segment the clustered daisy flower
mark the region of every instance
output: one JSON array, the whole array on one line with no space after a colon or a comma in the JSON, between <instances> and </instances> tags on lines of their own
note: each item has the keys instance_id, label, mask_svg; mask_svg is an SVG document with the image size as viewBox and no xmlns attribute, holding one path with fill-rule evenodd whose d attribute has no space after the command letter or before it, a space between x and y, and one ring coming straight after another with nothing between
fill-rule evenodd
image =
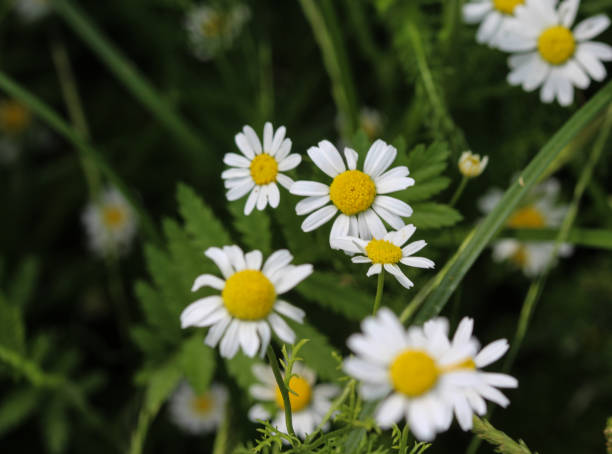
<instances>
[{"instance_id":1,"label":"clustered daisy flower","mask_svg":"<svg viewBox=\"0 0 612 454\"><path fill-rule=\"evenodd\" d=\"M365 254L352 257L353 263L367 263L372 264L367 272L367 276L378 274L384 270L392 274L403 287L411 288L414 284L403 272L398 265L400 263L404 265L419 268L432 268L436 265L432 260L422 257L413 257L412 255L424 248L427 244L424 240L414 241L404 247L402 246L409 240L416 230L415 226L411 223L397 231L388 232L380 239L363 240L356 237L340 237L335 240L336 247L352 254Z\"/></svg>"},{"instance_id":2,"label":"clustered daisy flower","mask_svg":"<svg viewBox=\"0 0 612 454\"><path fill-rule=\"evenodd\" d=\"M315 372L301 363L297 362L293 365L292 376L289 382L289 387L294 393L288 393L293 416L293 424L296 434L303 439L315 429L322 421L331 406L331 401L338 392L338 387L330 384L321 384L315 385L317 376ZM271 368L257 363L252 369L253 373L260 382L250 387L250 396L263 403L258 403L249 410L249 417L252 421L272 419L272 425L282 432L287 432L282 395L276 382ZM322 428L327 431L328 423Z\"/></svg>"},{"instance_id":3,"label":"clustered daisy flower","mask_svg":"<svg viewBox=\"0 0 612 454\"><path fill-rule=\"evenodd\" d=\"M471 151L466 151L462 153L458 162L458 166L461 174L467 178L474 178L482 174L486 167L488 163L488 156L481 157L480 155L472 153Z\"/></svg>"},{"instance_id":4,"label":"clustered daisy flower","mask_svg":"<svg viewBox=\"0 0 612 454\"><path fill-rule=\"evenodd\" d=\"M169 406L170 415L175 424L185 431L195 435L207 433L215 431L222 421L226 412L226 408L228 397L228 392L225 386L217 383L212 383L208 391L201 395L197 395L191 386L186 382L182 382L178 387L170 399Z\"/></svg>"},{"instance_id":5,"label":"clustered daisy flower","mask_svg":"<svg viewBox=\"0 0 612 454\"><path fill-rule=\"evenodd\" d=\"M436 318L419 327L412 327L406 330L390 310L382 307L375 316L366 318L362 323L363 334L352 335L348 340L348 346L356 355L345 360L344 367L345 372L361 381L360 392L365 400L383 400L377 407L375 418L381 428L388 428L405 418L413 434L420 440L431 441L437 433L445 431L450 427L454 414L463 430L469 430L472 426L472 414L483 415L486 411L485 398L504 407L510 402L497 388L515 388L518 384L517 379L504 374L484 372L480 370L501 358L508 349L507 341L503 339L493 342L481 350L472 334L473 320L466 317L460 323L451 341L448 336L448 321L443 318Z\"/></svg>"},{"instance_id":6,"label":"clustered daisy flower","mask_svg":"<svg viewBox=\"0 0 612 454\"><path fill-rule=\"evenodd\" d=\"M192 288L194 292L204 287L211 287L222 293L205 297L197 300L184 309L180 317L182 327L210 327L204 343L214 348L220 342L220 356L231 358L241 349L246 355L252 357L259 351L262 356L269 345L272 331L283 341L292 344L295 340L295 334L281 315L302 324L305 315L303 311L278 297L295 287L313 272L312 265L290 265L293 257L288 250L279 250L270 255L264 264L261 251L255 250L245 254L239 246L211 247L205 251L205 255L215 263L221 272L223 279L210 274L204 274L197 277Z\"/></svg>"},{"instance_id":7,"label":"clustered daisy flower","mask_svg":"<svg viewBox=\"0 0 612 454\"><path fill-rule=\"evenodd\" d=\"M346 164L339 152L331 142L325 140L308 150L308 154L318 168L333 179L329 185L313 181L296 181L291 188L290 193L307 197L296 205L296 214L301 215L309 214L302 224L303 231L308 232L316 229L338 215L333 224L330 234L330 246L334 247L333 240L338 237L353 236L363 239L382 238L386 232L382 219L395 229L401 229L405 224L402 218L412 215L412 208L403 201L384 195L414 186L414 180L408 177L409 171L406 166L398 166L388 170L398 154L396 148L379 139L373 143L368 152L363 165L363 171L357 169L358 153L348 147L343 150Z\"/></svg>"},{"instance_id":8,"label":"clustered daisy flower","mask_svg":"<svg viewBox=\"0 0 612 454\"><path fill-rule=\"evenodd\" d=\"M463 16L466 23L473 24L480 23L476 37L477 42L483 44L487 44L492 47L496 47L500 33L504 29L508 19L512 17L517 6L523 4L525 0L473 0L463 5Z\"/></svg>"},{"instance_id":9,"label":"clustered daisy flower","mask_svg":"<svg viewBox=\"0 0 612 454\"><path fill-rule=\"evenodd\" d=\"M94 252L101 256L116 256L126 253L129 249L137 230L137 220L136 215L129 203L116 188L110 187L104 190L97 200L90 202L83 214L82 220L84 224L91 248Z\"/></svg>"},{"instance_id":10,"label":"clustered daisy flower","mask_svg":"<svg viewBox=\"0 0 612 454\"><path fill-rule=\"evenodd\" d=\"M517 229L535 229L559 227L567 210L567 206L559 205L558 199L560 190L560 186L557 180L552 179L535 187L523 203L509 218L506 223L507 227ZM493 246L493 258L497 261L504 261L508 260L523 271L529 277L537 276L545 270L553 259L554 242L527 242L508 238L497 241ZM503 193L500 189L494 188L479 201L479 207L485 213L490 213L501 200ZM562 245L559 252L561 256L567 256L571 254L573 248L569 245Z\"/></svg>"},{"instance_id":11,"label":"clustered daisy flower","mask_svg":"<svg viewBox=\"0 0 612 454\"><path fill-rule=\"evenodd\" d=\"M298 153L290 154L292 143L289 138L285 138L286 129L283 125L274 132L271 122L267 122L264 127L263 138L263 146L254 130L249 126L244 126L243 131L235 135L235 141L242 154L228 153L224 156L224 163L231 167L223 172L222 176L227 191L227 199L232 202L250 193L245 205L244 214L249 215L255 207L259 210L263 210L268 204L274 208L279 207L280 195L277 182L289 190L294 181L282 172L292 170L300 164L302 158Z\"/></svg>"}]
</instances>

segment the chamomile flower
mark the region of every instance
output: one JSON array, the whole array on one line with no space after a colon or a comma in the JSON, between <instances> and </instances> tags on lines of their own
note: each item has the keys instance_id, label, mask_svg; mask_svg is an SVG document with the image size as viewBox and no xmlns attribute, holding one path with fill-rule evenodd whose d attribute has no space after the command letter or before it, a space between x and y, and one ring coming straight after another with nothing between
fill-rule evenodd
<instances>
[{"instance_id":1,"label":"chamomile flower","mask_svg":"<svg viewBox=\"0 0 612 454\"><path fill-rule=\"evenodd\" d=\"M220 342L220 356L231 358L241 349L247 355L252 357L259 351L263 356L270 342L272 331L284 342L293 343L296 335L281 316L285 316L302 324L305 312L278 297L293 288L312 273L313 269L311 264L295 266L290 264L293 258L288 250L278 250L271 255L262 266L263 258L262 254L258 249L245 254L238 246L226 246L222 248L212 247L205 251L205 255L217 265L224 279L210 274L204 274L197 277L192 288L194 292L203 287L209 287L221 291L220 295L208 296L197 300L184 309L180 317L182 327L210 327L204 343L214 348Z\"/></svg>"},{"instance_id":2,"label":"chamomile flower","mask_svg":"<svg viewBox=\"0 0 612 454\"><path fill-rule=\"evenodd\" d=\"M170 415L175 424L185 431L195 435L215 431L222 421L226 411L226 406L228 398L228 391L224 385L213 383L208 391L202 395L197 395L188 383L182 382L178 387L170 399L169 406Z\"/></svg>"},{"instance_id":3,"label":"chamomile flower","mask_svg":"<svg viewBox=\"0 0 612 454\"><path fill-rule=\"evenodd\" d=\"M294 429L297 435L303 439L315 429L322 421L325 415L331 406L331 401L338 392L338 387L330 384L316 384L316 373L297 361L293 367L292 374L288 387L297 394L289 393L289 399L292 411L292 420ZM255 405L249 410L249 417L252 421L272 419L272 425L282 432L287 432L284 410L284 404L281 393L276 382L271 368L257 363L252 370L259 383L250 387L250 395L261 402ZM328 423L322 429L327 430Z\"/></svg>"},{"instance_id":4,"label":"chamomile flower","mask_svg":"<svg viewBox=\"0 0 612 454\"><path fill-rule=\"evenodd\" d=\"M20 16L23 21L28 22L34 22L48 14L50 10L50 4L49 0L16 0L14 4L16 12Z\"/></svg>"},{"instance_id":5,"label":"chamomile flower","mask_svg":"<svg viewBox=\"0 0 612 454\"><path fill-rule=\"evenodd\" d=\"M113 255L118 256L128 251L137 229L137 221L135 213L127 201L117 189L110 187L105 189L97 201L93 201L86 207L82 218L88 237L91 249L101 256Z\"/></svg>"},{"instance_id":6,"label":"chamomile flower","mask_svg":"<svg viewBox=\"0 0 612 454\"><path fill-rule=\"evenodd\" d=\"M263 146L252 127L244 126L243 131L235 135L235 141L242 154L228 153L224 156L224 163L231 167L222 173L225 186L228 191L226 195L229 201L237 200L250 192L244 208L244 214L249 215L255 207L259 210L263 210L268 204L274 208L279 206L280 194L277 183L290 190L294 180L282 173L296 168L301 163L301 156L295 153L290 155L292 143L289 138L285 138L286 129L283 125L274 132L271 122L267 122L264 126L263 137Z\"/></svg>"},{"instance_id":7,"label":"chamomile flower","mask_svg":"<svg viewBox=\"0 0 612 454\"><path fill-rule=\"evenodd\" d=\"M334 242L336 247L349 253L366 254L352 257L353 263L370 263L371 265L367 272L367 276L381 273L383 269L392 274L403 287L410 288L415 284L403 273L398 264L420 268L432 268L436 265L432 260L422 257L413 257L412 255L424 248L428 244L423 240L415 241L403 247L417 229L411 224L405 226L399 230L387 233L380 239L362 240L355 237L339 237Z\"/></svg>"},{"instance_id":8,"label":"chamomile flower","mask_svg":"<svg viewBox=\"0 0 612 454\"><path fill-rule=\"evenodd\" d=\"M509 347L505 340L499 340L478 351L478 343L471 335L472 322L469 318L462 321L452 341L448 340L448 321L442 318L430 320L421 327L412 327L406 330L390 310L382 307L376 316L366 318L362 323L363 334L352 335L348 340L348 345L357 356L346 359L344 363L345 372L361 381L360 392L365 401L383 399L376 409L375 418L381 428L388 428L405 418L412 432L419 440L432 441L436 434L448 430L452 422L454 411L464 431L470 428L473 413L482 414L486 409L484 398L506 406L509 402L497 388L516 387L518 382L508 375L487 373L479 370L500 358Z\"/></svg>"},{"instance_id":9,"label":"chamomile flower","mask_svg":"<svg viewBox=\"0 0 612 454\"><path fill-rule=\"evenodd\" d=\"M202 61L206 61L211 59L221 52L231 47L234 41L239 34L243 26L250 19L250 11L247 5L241 4L237 4L227 10L209 5L200 5L193 8L187 13L185 24L190 44L196 57Z\"/></svg>"},{"instance_id":10,"label":"chamomile flower","mask_svg":"<svg viewBox=\"0 0 612 454\"><path fill-rule=\"evenodd\" d=\"M596 15L573 26L581 0L564 0L556 8L557 0L526 0L524 4L516 7L513 18L508 20L507 26L498 41L500 49L511 52L517 52L507 60L511 69L507 81L512 85L521 85L525 91L532 91L541 86L540 97L542 102L550 103L557 99L560 105L565 106L572 104L574 97L574 86L584 90L589 86L591 80L602 81L606 76L606 70L601 61L612 61L612 46L591 40L610 26L610 19L604 14Z\"/></svg>"},{"instance_id":11,"label":"chamomile flower","mask_svg":"<svg viewBox=\"0 0 612 454\"><path fill-rule=\"evenodd\" d=\"M460 157L458 164L459 169L462 175L468 178L474 178L482 174L488 163L488 156L481 157L480 155L474 154L470 151L464 151Z\"/></svg>"},{"instance_id":12,"label":"chamomile flower","mask_svg":"<svg viewBox=\"0 0 612 454\"><path fill-rule=\"evenodd\" d=\"M380 139L372 144L365 159L363 171L357 169L358 153L348 147L344 149L346 164L333 144L326 140L319 142L318 147L311 147L308 151L309 156L322 171L333 179L330 185L312 181L296 181L291 188L290 193L307 197L295 205L298 216L310 213L302 224L302 231L309 232L316 229L330 220L340 212L333 224L330 234L330 244L333 249L333 239L345 236L355 236L362 239L382 238L386 232L382 219L395 229L400 229L406 224L402 218L412 215L412 208L404 202L386 195L414 185L414 179L408 177L409 171L407 167L400 166L387 170L397 156L397 150Z\"/></svg>"},{"instance_id":13,"label":"chamomile flower","mask_svg":"<svg viewBox=\"0 0 612 454\"><path fill-rule=\"evenodd\" d=\"M523 4L526 0L473 0L463 5L463 16L465 23L474 24L480 23L477 33L476 39L478 43L487 44L492 47L496 46L499 34L503 30L507 20L513 16L516 7Z\"/></svg>"},{"instance_id":14,"label":"chamomile flower","mask_svg":"<svg viewBox=\"0 0 612 454\"><path fill-rule=\"evenodd\" d=\"M525 201L509 218L506 223L506 227L518 229L534 229L560 226L561 222L567 211L567 207L558 203L560 186L557 180L552 179L535 187L527 197ZM533 277L544 271L553 259L554 243L550 242L526 242L513 239L502 239L493 244L493 257L495 261L509 261L521 269L529 277ZM490 213L501 200L503 194L501 190L494 188L479 201L479 207L485 213ZM560 256L569 256L572 251L571 245L562 245L559 251Z\"/></svg>"}]
</instances>

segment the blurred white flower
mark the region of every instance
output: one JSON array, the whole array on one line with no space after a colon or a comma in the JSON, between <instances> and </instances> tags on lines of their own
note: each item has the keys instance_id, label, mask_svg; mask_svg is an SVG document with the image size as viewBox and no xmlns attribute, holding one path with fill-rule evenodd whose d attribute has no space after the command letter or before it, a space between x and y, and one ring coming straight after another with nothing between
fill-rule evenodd
<instances>
[{"instance_id":1,"label":"blurred white flower","mask_svg":"<svg viewBox=\"0 0 612 454\"><path fill-rule=\"evenodd\" d=\"M472 414L483 415L486 411L485 398L505 407L510 401L496 388L513 388L518 386L517 380L505 374L489 373L480 370L504 355L508 348L507 340L503 339L493 342L481 350L476 339L472 335L473 320L466 318L462 320L452 340L448 339L448 321L443 318L432 319L421 326L413 326L406 331L395 315L389 309L381 308L376 316L366 318L362 323L363 334L355 334L349 337L347 344L356 356L347 358L344 363L345 372L361 381L360 392L364 400L382 400L376 409L375 418L381 428L388 428L405 418L412 432L419 440L432 441L436 434L448 430L452 422L454 412L463 430L469 430L472 426Z\"/></svg>"},{"instance_id":2,"label":"blurred white flower","mask_svg":"<svg viewBox=\"0 0 612 454\"><path fill-rule=\"evenodd\" d=\"M488 163L488 156L484 156L482 159L479 154L474 154L470 151L466 151L462 153L458 162L458 166L460 171L465 177L469 178L473 178L478 176L482 174L486 167Z\"/></svg>"},{"instance_id":3,"label":"blurred white flower","mask_svg":"<svg viewBox=\"0 0 612 454\"><path fill-rule=\"evenodd\" d=\"M188 383L182 382L178 387L170 399L169 408L171 418L175 424L185 431L192 434L202 434L215 431L222 421L226 411L226 406L228 398L228 391L224 385L213 383L207 392L202 395L196 395L191 387Z\"/></svg>"},{"instance_id":4,"label":"blurred white flower","mask_svg":"<svg viewBox=\"0 0 612 454\"><path fill-rule=\"evenodd\" d=\"M292 143L289 138L285 138L286 128L281 125L274 134L273 126L269 121L264 124L263 145L254 130L249 126L244 126L243 131L235 135L235 141L242 154L228 153L224 156L224 163L232 167L221 174L227 192L226 197L230 202L239 199L250 192L244 208L244 214L249 215L255 207L259 210L263 210L268 204L274 208L278 207L280 200L280 194L277 182L289 190L293 184L293 180L282 172L292 170L300 164L302 158L298 153L290 154Z\"/></svg>"},{"instance_id":5,"label":"blurred white flower","mask_svg":"<svg viewBox=\"0 0 612 454\"><path fill-rule=\"evenodd\" d=\"M517 6L524 4L524 0L473 0L463 5L463 17L465 22L471 24L480 23L476 38L477 42L483 44L487 44L492 47L496 47L498 38L501 32L504 28L508 19L512 17Z\"/></svg>"},{"instance_id":6,"label":"blurred white flower","mask_svg":"<svg viewBox=\"0 0 612 454\"><path fill-rule=\"evenodd\" d=\"M15 10L24 22L35 22L48 14L51 8L49 0L15 0L14 4Z\"/></svg>"},{"instance_id":7,"label":"blurred white flower","mask_svg":"<svg viewBox=\"0 0 612 454\"><path fill-rule=\"evenodd\" d=\"M315 386L316 380L316 375L314 371L306 367L302 363L296 362L292 370L293 375L289 383L289 388L296 393L289 393L289 400L292 411L292 422L296 434L303 439L315 429L322 421L325 415L331 406L331 401L339 390L337 386L329 384L319 384ZM259 381L256 385L251 386L250 391L251 396L264 404L258 403L249 410L249 419L253 421L272 419L272 425L282 432L287 433L286 422L284 412L284 404L281 393L276 382L271 367L259 364L255 364L252 371ZM325 424L322 430L327 430L330 424Z\"/></svg>"},{"instance_id":8,"label":"blurred white flower","mask_svg":"<svg viewBox=\"0 0 612 454\"><path fill-rule=\"evenodd\" d=\"M137 229L137 220L134 211L122 194L114 187L104 189L98 201L93 201L86 207L82 218L86 231L91 249L100 256L118 256L126 253L129 249Z\"/></svg>"},{"instance_id":9,"label":"blurred white flower","mask_svg":"<svg viewBox=\"0 0 612 454\"><path fill-rule=\"evenodd\" d=\"M542 102L550 103L557 99L560 105L565 106L572 104L574 97L574 86L584 90L589 86L591 80L602 81L606 76L606 70L602 61L612 61L612 46L591 40L610 26L610 19L604 14L597 15L583 21L573 27L581 0L566 0L559 3L555 0L526 0L524 5L517 6L514 13L515 18L509 19L503 33L499 35L498 44L500 49L510 52L517 52L507 60L511 69L507 81L512 85L521 85L525 91L532 91L541 86L540 97Z\"/></svg>"},{"instance_id":10,"label":"blurred white flower","mask_svg":"<svg viewBox=\"0 0 612 454\"><path fill-rule=\"evenodd\" d=\"M244 24L250 19L250 11L247 5L237 4L228 9L223 9L210 5L201 5L193 7L187 14L185 24L190 44L196 57L203 61L211 60L219 53L229 48L240 33Z\"/></svg>"}]
</instances>

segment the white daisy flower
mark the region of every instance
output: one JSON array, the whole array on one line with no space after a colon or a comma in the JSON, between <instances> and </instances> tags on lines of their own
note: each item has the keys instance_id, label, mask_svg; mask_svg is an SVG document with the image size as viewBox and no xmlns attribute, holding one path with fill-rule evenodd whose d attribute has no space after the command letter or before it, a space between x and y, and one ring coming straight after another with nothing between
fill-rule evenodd
<instances>
[{"instance_id":1,"label":"white daisy flower","mask_svg":"<svg viewBox=\"0 0 612 454\"><path fill-rule=\"evenodd\" d=\"M363 334L356 334L349 337L347 344L357 356L346 359L344 363L345 372L361 381L360 392L365 401L383 399L376 410L375 419L382 428L388 428L405 418L416 438L426 441L432 441L436 434L448 430L452 421L454 411L464 431L470 428L473 412L481 414L486 410L483 399L488 399L506 407L508 401L496 387L517 387L517 381L508 375L484 373L480 369L500 358L508 348L506 340L496 341L478 352L478 344L471 334L472 321L468 318L462 321L452 341L448 340L448 321L442 318L430 320L421 327L412 327L406 330L390 310L382 307L376 316L366 318L362 323Z\"/></svg>"},{"instance_id":2,"label":"white daisy flower","mask_svg":"<svg viewBox=\"0 0 612 454\"><path fill-rule=\"evenodd\" d=\"M185 24L189 40L195 56L202 61L210 60L223 50L230 48L234 41L240 33L244 25L250 19L250 11L247 5L241 4L237 4L227 10L208 5L200 5L193 8L187 13Z\"/></svg>"},{"instance_id":3,"label":"white daisy flower","mask_svg":"<svg viewBox=\"0 0 612 454\"><path fill-rule=\"evenodd\" d=\"M417 229L412 223L405 226L398 231L388 232L382 239L362 240L356 237L341 237L334 240L335 247L352 254L366 254L352 257L352 263L372 263L367 273L368 277L382 272L383 268L395 277L402 286L408 289L414 286L413 282L405 275L398 265L400 263L407 266L430 269L436 266L432 260L422 257L412 257L413 254L424 248L427 244L424 240L414 241L406 246L402 247L411 237Z\"/></svg>"},{"instance_id":4,"label":"white daisy flower","mask_svg":"<svg viewBox=\"0 0 612 454\"><path fill-rule=\"evenodd\" d=\"M14 3L15 10L24 22L34 22L49 13L50 9L50 5L49 0L16 0Z\"/></svg>"},{"instance_id":5,"label":"white daisy flower","mask_svg":"<svg viewBox=\"0 0 612 454\"><path fill-rule=\"evenodd\" d=\"M606 76L606 70L601 61L612 61L612 46L591 40L610 26L610 19L605 15L601 14L585 20L573 28L580 0L567 0L560 2L556 9L557 0L526 0L524 5L516 6L515 17L508 20L507 27L499 39L499 47L503 50L517 53L508 59L511 70L508 76L508 82L512 85L521 85L525 91L532 91L541 86L540 97L543 102L550 103L556 99L563 107L572 104L574 97L574 86L585 90L589 85L591 80L602 81Z\"/></svg>"},{"instance_id":6,"label":"white daisy flower","mask_svg":"<svg viewBox=\"0 0 612 454\"><path fill-rule=\"evenodd\" d=\"M414 179L408 177L409 171L407 167L400 166L387 170L397 156L397 150L380 139L372 144L365 159L363 171L356 170L358 155L356 151L347 147L344 151L346 166L338 150L327 140L319 142L318 147L311 147L308 151L309 156L322 171L333 179L330 185L312 181L296 181L291 188L290 193L307 197L296 205L297 215L311 214L302 223L302 230L309 233L327 222L340 212L333 225L330 234L330 244L333 249L333 238L348 236L353 236L366 240L373 238L382 238L386 233L382 219L395 229L400 229L406 224L402 218L410 216L413 210L407 203L385 195L414 185Z\"/></svg>"},{"instance_id":7,"label":"white daisy flower","mask_svg":"<svg viewBox=\"0 0 612 454\"><path fill-rule=\"evenodd\" d=\"M315 386L317 373L298 362L293 365L292 376L289 383L289 388L297 394L289 393L289 399L292 411L292 421L295 432L300 438L305 439L322 421L325 415L331 406L331 400L337 395L339 390L337 386L329 384L320 384ZM251 396L265 404L258 403L249 410L249 417L251 421L272 419L272 425L282 432L287 433L286 422L284 412L284 404L281 393L276 382L271 368L257 363L252 370L259 383L250 387ZM326 431L329 425L327 423L322 429Z\"/></svg>"},{"instance_id":8,"label":"white daisy flower","mask_svg":"<svg viewBox=\"0 0 612 454\"><path fill-rule=\"evenodd\" d=\"M195 435L211 432L216 430L223 420L225 414L228 397L228 391L224 385L213 383L208 391L202 395L196 395L194 391L187 382L182 382L178 387L170 399L169 406L170 415L175 424L185 431Z\"/></svg>"},{"instance_id":9,"label":"white daisy flower","mask_svg":"<svg viewBox=\"0 0 612 454\"><path fill-rule=\"evenodd\" d=\"M478 43L487 44L492 47L496 46L499 35L504 28L507 20L513 16L516 7L523 4L526 0L473 0L463 5L463 16L465 23L474 24L480 23L477 33L476 39Z\"/></svg>"},{"instance_id":10,"label":"white daisy flower","mask_svg":"<svg viewBox=\"0 0 612 454\"><path fill-rule=\"evenodd\" d=\"M120 192L115 188L110 187L103 191L98 201L93 201L86 207L82 218L88 237L91 249L101 256L114 255L120 255L128 251L137 229L137 218L132 208Z\"/></svg>"},{"instance_id":11,"label":"white daisy flower","mask_svg":"<svg viewBox=\"0 0 612 454\"><path fill-rule=\"evenodd\" d=\"M286 129L283 125L274 132L271 122L265 122L263 136L263 146L252 127L244 126L243 131L235 135L235 141L242 154L228 153L224 156L224 163L232 167L222 173L225 187L228 191L226 195L229 201L237 200L250 192L244 210L244 215L249 215L255 207L259 210L263 210L268 204L274 208L278 207L280 196L277 182L289 190L293 184L293 180L281 172L292 170L300 164L302 158L298 153L290 154L292 143L289 138L285 138Z\"/></svg>"},{"instance_id":12,"label":"white daisy flower","mask_svg":"<svg viewBox=\"0 0 612 454\"><path fill-rule=\"evenodd\" d=\"M312 273L313 267L309 264L295 266L290 264L293 258L288 250L278 250L271 255L262 266L263 258L259 249L244 254L238 246L226 246L222 248L212 247L205 251L205 255L217 264L224 279L208 274L197 276L192 288L194 292L205 286L221 291L220 295L209 296L197 300L184 309L180 317L182 329L190 326L203 327L210 327L204 343L214 348L220 341L220 356L231 358L241 349L246 355L253 357L259 350L261 355L265 354L270 341L272 331L283 341L290 344L295 341L295 334L281 316L285 316L301 324L306 313L302 310L277 297L293 288Z\"/></svg>"},{"instance_id":13,"label":"white daisy flower","mask_svg":"<svg viewBox=\"0 0 612 454\"><path fill-rule=\"evenodd\" d=\"M458 164L459 169L463 176L470 178L474 178L482 174L488 163L488 156L481 157L480 155L474 154L470 151L464 151L460 157Z\"/></svg>"},{"instance_id":14,"label":"white daisy flower","mask_svg":"<svg viewBox=\"0 0 612 454\"><path fill-rule=\"evenodd\" d=\"M567 211L567 206L558 204L560 188L559 181L552 179L535 187L527 197L525 201L509 218L506 223L508 228L523 229L553 228L560 226ZM529 277L533 277L543 272L553 259L554 242L526 242L513 239L503 239L494 243L493 257L495 261L509 261L521 269ZM491 212L502 199L503 193L500 189L494 188L479 201L479 207L485 213ZM572 254L573 248L566 244L559 249L559 256L566 257Z\"/></svg>"}]
</instances>

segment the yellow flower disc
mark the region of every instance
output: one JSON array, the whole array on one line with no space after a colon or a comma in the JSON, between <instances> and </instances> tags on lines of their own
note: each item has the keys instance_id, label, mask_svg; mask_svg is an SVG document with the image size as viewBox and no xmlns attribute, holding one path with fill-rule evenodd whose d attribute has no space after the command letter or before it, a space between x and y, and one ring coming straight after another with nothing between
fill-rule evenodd
<instances>
[{"instance_id":1,"label":"yellow flower disc","mask_svg":"<svg viewBox=\"0 0 612 454\"><path fill-rule=\"evenodd\" d=\"M346 215L353 215L359 213L368 209L372 204L376 195L376 187L370 176L359 170L348 170L336 176L330 186L330 199L339 210Z\"/></svg>"},{"instance_id":2,"label":"yellow flower disc","mask_svg":"<svg viewBox=\"0 0 612 454\"><path fill-rule=\"evenodd\" d=\"M436 383L439 375L439 371L435 362L427 353L417 350L405 350L396 357L391 365L389 370L392 383L395 390L409 397L417 397L429 391Z\"/></svg>"},{"instance_id":3,"label":"yellow flower disc","mask_svg":"<svg viewBox=\"0 0 612 454\"><path fill-rule=\"evenodd\" d=\"M529 257L527 249L524 245L520 245L519 247L510 258L510 261L520 268L523 268L527 266Z\"/></svg>"},{"instance_id":4,"label":"yellow flower disc","mask_svg":"<svg viewBox=\"0 0 612 454\"><path fill-rule=\"evenodd\" d=\"M258 185L266 185L275 181L278 173L278 163L273 157L265 153L258 155L252 160L250 167L250 172L254 182Z\"/></svg>"},{"instance_id":5,"label":"yellow flower disc","mask_svg":"<svg viewBox=\"0 0 612 454\"><path fill-rule=\"evenodd\" d=\"M558 65L565 63L573 55L576 48L576 41L571 31L567 28L563 26L554 26L545 30L538 39L538 49L542 58L551 64Z\"/></svg>"},{"instance_id":6,"label":"yellow flower disc","mask_svg":"<svg viewBox=\"0 0 612 454\"><path fill-rule=\"evenodd\" d=\"M514 10L517 5L524 4L524 0L493 0L493 4L496 9L501 12L509 15L513 14Z\"/></svg>"},{"instance_id":7,"label":"yellow flower disc","mask_svg":"<svg viewBox=\"0 0 612 454\"><path fill-rule=\"evenodd\" d=\"M208 394L204 394L204 395L196 397L192 400L192 407L196 413L203 414L208 413L211 409L213 405L213 401Z\"/></svg>"},{"instance_id":8,"label":"yellow flower disc","mask_svg":"<svg viewBox=\"0 0 612 454\"><path fill-rule=\"evenodd\" d=\"M270 281L262 272L255 270L243 270L234 274L227 279L222 294L223 301L226 308L233 317L244 320L259 320L264 318L269 314L273 307L276 299L276 293L274 285Z\"/></svg>"},{"instance_id":9,"label":"yellow flower disc","mask_svg":"<svg viewBox=\"0 0 612 454\"><path fill-rule=\"evenodd\" d=\"M113 205L108 205L103 208L102 218L105 226L110 229L114 229L120 227L124 222L126 216L124 210L120 207Z\"/></svg>"},{"instance_id":10,"label":"yellow flower disc","mask_svg":"<svg viewBox=\"0 0 612 454\"><path fill-rule=\"evenodd\" d=\"M290 379L289 388L297 394L289 393L289 399L292 411L297 412L307 407L310 402L312 394L312 390L310 384L303 378L298 376L294 376ZM280 389L276 385L275 400L280 409L284 409L284 403Z\"/></svg>"},{"instance_id":11,"label":"yellow flower disc","mask_svg":"<svg viewBox=\"0 0 612 454\"><path fill-rule=\"evenodd\" d=\"M12 101L6 101L0 104L0 129L7 134L14 135L20 135L29 125L31 120L31 116L29 111L26 107L19 103L11 100Z\"/></svg>"},{"instance_id":12,"label":"yellow flower disc","mask_svg":"<svg viewBox=\"0 0 612 454\"><path fill-rule=\"evenodd\" d=\"M529 205L515 212L509 219L506 226L513 228L542 228L546 226L546 219L540 211L532 205Z\"/></svg>"},{"instance_id":13,"label":"yellow flower disc","mask_svg":"<svg viewBox=\"0 0 612 454\"><path fill-rule=\"evenodd\" d=\"M379 240L373 239L365 247L367 255L374 264L393 264L398 262L402 257L402 249L387 240Z\"/></svg>"}]
</instances>

